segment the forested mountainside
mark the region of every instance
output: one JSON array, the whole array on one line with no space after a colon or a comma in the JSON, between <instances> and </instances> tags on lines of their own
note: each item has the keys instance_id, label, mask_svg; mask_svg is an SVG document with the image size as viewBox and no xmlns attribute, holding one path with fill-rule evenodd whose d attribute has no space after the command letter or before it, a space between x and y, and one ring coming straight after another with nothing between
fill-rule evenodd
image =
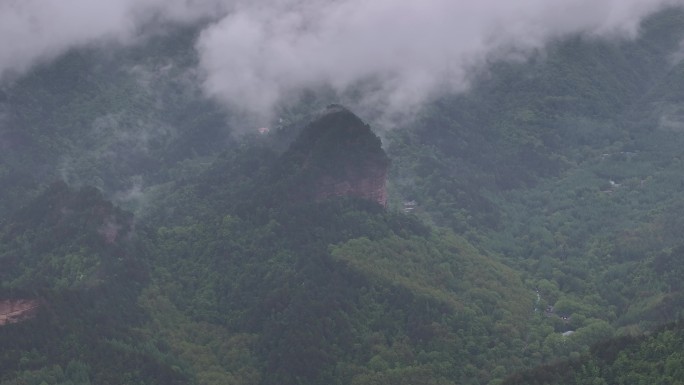
<instances>
[{"instance_id":1,"label":"forested mountainside","mask_svg":"<svg viewBox=\"0 0 684 385\"><path fill-rule=\"evenodd\" d=\"M682 33L682 12L671 10L645 21L639 39L616 44L584 38L560 41L541 56L522 63L498 63L472 92L437 102L411 130L394 131L389 153L394 163L393 187L406 198L417 202L417 212L435 223L465 233L471 241L503 256L508 263L528 272L545 305L573 303L556 309L568 316L574 313L601 318L619 327L651 327L678 314L670 301L681 301L676 283L659 268L660 260L678 260L675 251L681 244L682 180L681 174L682 138L678 115L682 65L678 58Z\"/></svg>"},{"instance_id":2,"label":"forested mountainside","mask_svg":"<svg viewBox=\"0 0 684 385\"><path fill-rule=\"evenodd\" d=\"M195 73L197 29L181 28L131 47L77 48L0 88L0 308L8 311L0 316L0 384L492 384L681 381L682 354L680 325L661 327L682 317L684 178L681 172L684 138L682 115L684 11L675 7L648 18L634 40L611 41L583 35L560 39L525 60L492 62L465 93L444 96L426 106L415 118L389 131L338 105L331 93L313 91L296 106L282 109L272 128L258 132L249 120L203 96Z\"/></svg>"}]
</instances>

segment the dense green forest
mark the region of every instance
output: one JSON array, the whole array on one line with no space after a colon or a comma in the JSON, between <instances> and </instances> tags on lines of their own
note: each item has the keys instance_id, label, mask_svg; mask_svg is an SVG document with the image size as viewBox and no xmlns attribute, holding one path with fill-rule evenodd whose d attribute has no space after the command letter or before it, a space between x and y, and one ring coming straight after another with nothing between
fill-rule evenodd
<instances>
[{"instance_id":1,"label":"dense green forest","mask_svg":"<svg viewBox=\"0 0 684 385\"><path fill-rule=\"evenodd\" d=\"M198 61L193 46L200 30L187 26L111 52L94 46L75 49L0 87L0 304L27 299L41 305L34 317L0 326L0 384L440 384L684 384L681 319L684 314L684 244L680 229L684 228L684 116L682 108L684 63L678 55L684 35L684 10L675 7L646 19L634 40L610 41L583 35L560 39L524 60L491 62L467 92L443 96L423 108L414 119L389 131L339 106L322 107L342 101L316 90L293 106L280 108L278 122L266 133L258 133L237 113L204 96L192 69ZM384 176L388 167L387 205L362 195L336 196L317 190L324 178L326 188L341 190L344 179Z\"/></svg>"},{"instance_id":2,"label":"dense green forest","mask_svg":"<svg viewBox=\"0 0 684 385\"><path fill-rule=\"evenodd\" d=\"M684 377L684 357L681 352L684 341L684 334L680 323L663 326L651 334L636 337L626 336L602 342L592 347L591 352L577 359L537 368L527 372L515 374L504 381L504 385L527 384L597 384L682 384Z\"/></svg>"}]
</instances>

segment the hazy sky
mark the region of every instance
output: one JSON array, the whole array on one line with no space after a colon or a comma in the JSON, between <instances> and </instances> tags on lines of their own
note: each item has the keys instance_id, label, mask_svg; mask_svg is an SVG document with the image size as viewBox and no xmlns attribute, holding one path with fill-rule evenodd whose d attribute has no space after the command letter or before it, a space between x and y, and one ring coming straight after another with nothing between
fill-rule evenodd
<instances>
[{"instance_id":1,"label":"hazy sky","mask_svg":"<svg viewBox=\"0 0 684 385\"><path fill-rule=\"evenodd\" d=\"M265 113L293 92L308 87L326 86L342 92L354 86L362 85L374 90L365 97L384 100L389 110L418 106L427 98L446 91L457 91L467 87L469 71L491 58L514 52L519 54L543 46L549 39L573 33L612 38L630 38L638 32L638 23L645 16L669 5L683 5L683 0L260 0L0 0L0 80L10 74L22 74L37 63L53 59L70 48L110 41L132 43L142 27L161 22L188 23L201 19L210 20L196 43L205 92L226 104L258 114Z\"/></svg>"}]
</instances>

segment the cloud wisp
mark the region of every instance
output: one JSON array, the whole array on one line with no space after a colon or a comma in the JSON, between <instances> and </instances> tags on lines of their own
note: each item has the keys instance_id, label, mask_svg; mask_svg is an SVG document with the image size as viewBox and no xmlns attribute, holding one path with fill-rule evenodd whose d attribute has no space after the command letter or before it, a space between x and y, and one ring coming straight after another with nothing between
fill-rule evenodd
<instances>
[{"instance_id":1,"label":"cloud wisp","mask_svg":"<svg viewBox=\"0 0 684 385\"><path fill-rule=\"evenodd\" d=\"M152 23L190 23L224 12L230 4L225 1L213 0L16 0L0 0L0 80L7 77L22 75L36 64L50 61L72 48L114 42L125 44L133 42L140 34L141 29Z\"/></svg>"}]
</instances>

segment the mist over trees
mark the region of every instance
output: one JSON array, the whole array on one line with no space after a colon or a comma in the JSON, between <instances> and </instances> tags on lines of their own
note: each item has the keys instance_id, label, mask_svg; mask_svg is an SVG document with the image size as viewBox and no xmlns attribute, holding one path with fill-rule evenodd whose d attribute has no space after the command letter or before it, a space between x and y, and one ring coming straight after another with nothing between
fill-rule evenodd
<instances>
[{"instance_id":1,"label":"mist over trees","mask_svg":"<svg viewBox=\"0 0 684 385\"><path fill-rule=\"evenodd\" d=\"M684 12L677 1L525 1L515 5L492 0L467 5L438 0L417 3L280 1L258 6L246 1L113 1L100 9L87 2L1 2L0 72L0 384L493 384L678 383L684 366L681 344L684 182L681 170L684 144L683 71Z\"/></svg>"}]
</instances>

